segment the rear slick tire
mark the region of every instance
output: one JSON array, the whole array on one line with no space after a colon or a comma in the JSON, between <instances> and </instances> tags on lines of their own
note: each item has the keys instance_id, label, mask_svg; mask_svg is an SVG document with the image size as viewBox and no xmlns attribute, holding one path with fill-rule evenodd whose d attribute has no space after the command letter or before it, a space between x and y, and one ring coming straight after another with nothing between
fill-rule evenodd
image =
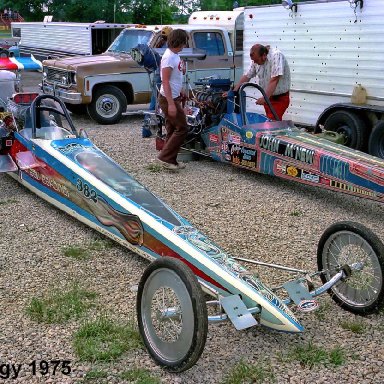
<instances>
[{"instance_id":1,"label":"rear slick tire","mask_svg":"<svg viewBox=\"0 0 384 384\"><path fill-rule=\"evenodd\" d=\"M344 110L337 110L330 115L326 120L324 124L324 129L328 131L332 131L336 132L345 136L345 145L351 148L358 150L362 150L366 149L367 137L367 129L366 125L362 119L355 113L350 111Z\"/></svg>"},{"instance_id":2,"label":"rear slick tire","mask_svg":"<svg viewBox=\"0 0 384 384\"><path fill-rule=\"evenodd\" d=\"M205 346L208 328L208 318L205 298L196 277L188 267L179 260L168 257L161 257L149 265L145 271L139 283L136 307L140 334L149 353L156 363L171 372L182 372L192 367L198 360Z\"/></svg>"},{"instance_id":3,"label":"rear slick tire","mask_svg":"<svg viewBox=\"0 0 384 384\"><path fill-rule=\"evenodd\" d=\"M384 121L380 121L375 124L375 125L371 133L369 140L368 151L370 155L375 156L380 158L384 158Z\"/></svg>"},{"instance_id":4,"label":"rear slick tire","mask_svg":"<svg viewBox=\"0 0 384 384\"><path fill-rule=\"evenodd\" d=\"M322 282L326 283L342 268L347 264L351 269L351 275L333 286L328 292L336 303L343 308L353 313L360 315L367 315L378 311L384 307L384 286L383 282L384 274L384 246L380 239L370 230L360 224L346 221L337 223L331 226L325 231L320 240L318 245L317 258L318 267L319 271L324 271L321 275ZM350 267L353 265L357 266L357 268Z\"/></svg>"}]
</instances>

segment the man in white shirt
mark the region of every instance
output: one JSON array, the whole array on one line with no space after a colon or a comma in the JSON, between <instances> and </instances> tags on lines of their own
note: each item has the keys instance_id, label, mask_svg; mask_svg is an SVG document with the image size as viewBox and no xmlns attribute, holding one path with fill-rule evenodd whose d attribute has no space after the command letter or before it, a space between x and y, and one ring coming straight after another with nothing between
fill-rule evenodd
<instances>
[{"instance_id":1,"label":"man in white shirt","mask_svg":"<svg viewBox=\"0 0 384 384\"><path fill-rule=\"evenodd\" d=\"M174 29L167 37L168 47L162 57L161 64L161 78L162 82L159 94L159 104L165 116L166 122L166 137L164 145L158 157L158 161L165 169L176 170L186 167L184 163L178 163L176 159L180 148L184 141L188 132L188 128L185 114L182 105L182 101L185 100L186 96L183 90L183 78L185 71L185 64L178 54L187 44L188 36L184 30L180 29Z\"/></svg>"},{"instance_id":2,"label":"man in white shirt","mask_svg":"<svg viewBox=\"0 0 384 384\"><path fill-rule=\"evenodd\" d=\"M290 69L287 61L284 55L277 49L272 48L258 44L254 44L250 51L250 57L252 61L248 69L240 79L238 83L234 86L234 91L238 91L242 83L248 82L253 77L258 76L259 80L259 85L263 88L271 102L278 115L281 120L285 111L289 105L289 93L291 80L290 77ZM273 120L275 119L270 109L266 103L263 97L257 99L256 104L263 105L266 112L267 117Z\"/></svg>"}]
</instances>

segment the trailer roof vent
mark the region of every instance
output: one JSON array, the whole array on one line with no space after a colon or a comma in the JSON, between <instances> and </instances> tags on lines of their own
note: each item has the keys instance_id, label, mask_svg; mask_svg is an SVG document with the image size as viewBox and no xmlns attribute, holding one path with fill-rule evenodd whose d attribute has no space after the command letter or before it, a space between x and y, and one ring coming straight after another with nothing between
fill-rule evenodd
<instances>
[{"instance_id":1,"label":"trailer roof vent","mask_svg":"<svg viewBox=\"0 0 384 384\"><path fill-rule=\"evenodd\" d=\"M298 12L297 11L297 7L298 7L296 3L292 2L292 0L283 0L282 2L282 6L287 9L294 13Z\"/></svg>"},{"instance_id":2,"label":"trailer roof vent","mask_svg":"<svg viewBox=\"0 0 384 384\"><path fill-rule=\"evenodd\" d=\"M349 0L349 2L352 8L357 8L358 4L360 7L360 9L362 9L364 4L364 0Z\"/></svg>"}]
</instances>

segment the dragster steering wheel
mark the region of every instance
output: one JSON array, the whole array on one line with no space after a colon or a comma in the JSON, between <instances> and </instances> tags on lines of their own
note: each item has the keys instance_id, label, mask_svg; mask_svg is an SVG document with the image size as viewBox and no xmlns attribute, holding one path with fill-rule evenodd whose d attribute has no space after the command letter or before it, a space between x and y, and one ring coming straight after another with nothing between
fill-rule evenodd
<instances>
[{"instance_id":1,"label":"dragster steering wheel","mask_svg":"<svg viewBox=\"0 0 384 384\"><path fill-rule=\"evenodd\" d=\"M248 121L247 122L246 109L246 95L244 89L247 87L252 87L257 89L262 95L264 99L271 111L276 121L281 121L270 101L263 88L259 85L254 83L248 82L243 84L242 84L239 89L239 101L241 117L244 125L247 125Z\"/></svg>"},{"instance_id":2,"label":"dragster steering wheel","mask_svg":"<svg viewBox=\"0 0 384 384\"><path fill-rule=\"evenodd\" d=\"M67 121L71 129L74 134L78 135L77 131L67 110L64 104L58 97L51 95L40 95L35 98L31 104L30 109L32 124L32 138L36 138L36 131L37 127L41 127L40 114L36 112L44 111L56 113L64 117ZM46 106L42 105L42 101L47 100L51 100L59 104L62 110L62 111L59 110L50 106Z\"/></svg>"}]
</instances>

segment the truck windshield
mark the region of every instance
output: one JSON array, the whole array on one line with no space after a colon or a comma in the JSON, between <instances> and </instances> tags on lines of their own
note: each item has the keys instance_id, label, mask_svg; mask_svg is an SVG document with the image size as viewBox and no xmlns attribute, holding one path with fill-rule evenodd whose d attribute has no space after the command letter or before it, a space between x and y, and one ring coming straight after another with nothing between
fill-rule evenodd
<instances>
[{"instance_id":1,"label":"truck windshield","mask_svg":"<svg viewBox=\"0 0 384 384\"><path fill-rule=\"evenodd\" d=\"M117 37L108 50L108 52L130 53L131 49L135 47L139 44L148 44L152 36L152 31L139 29L127 29L120 33L121 34Z\"/></svg>"}]
</instances>

